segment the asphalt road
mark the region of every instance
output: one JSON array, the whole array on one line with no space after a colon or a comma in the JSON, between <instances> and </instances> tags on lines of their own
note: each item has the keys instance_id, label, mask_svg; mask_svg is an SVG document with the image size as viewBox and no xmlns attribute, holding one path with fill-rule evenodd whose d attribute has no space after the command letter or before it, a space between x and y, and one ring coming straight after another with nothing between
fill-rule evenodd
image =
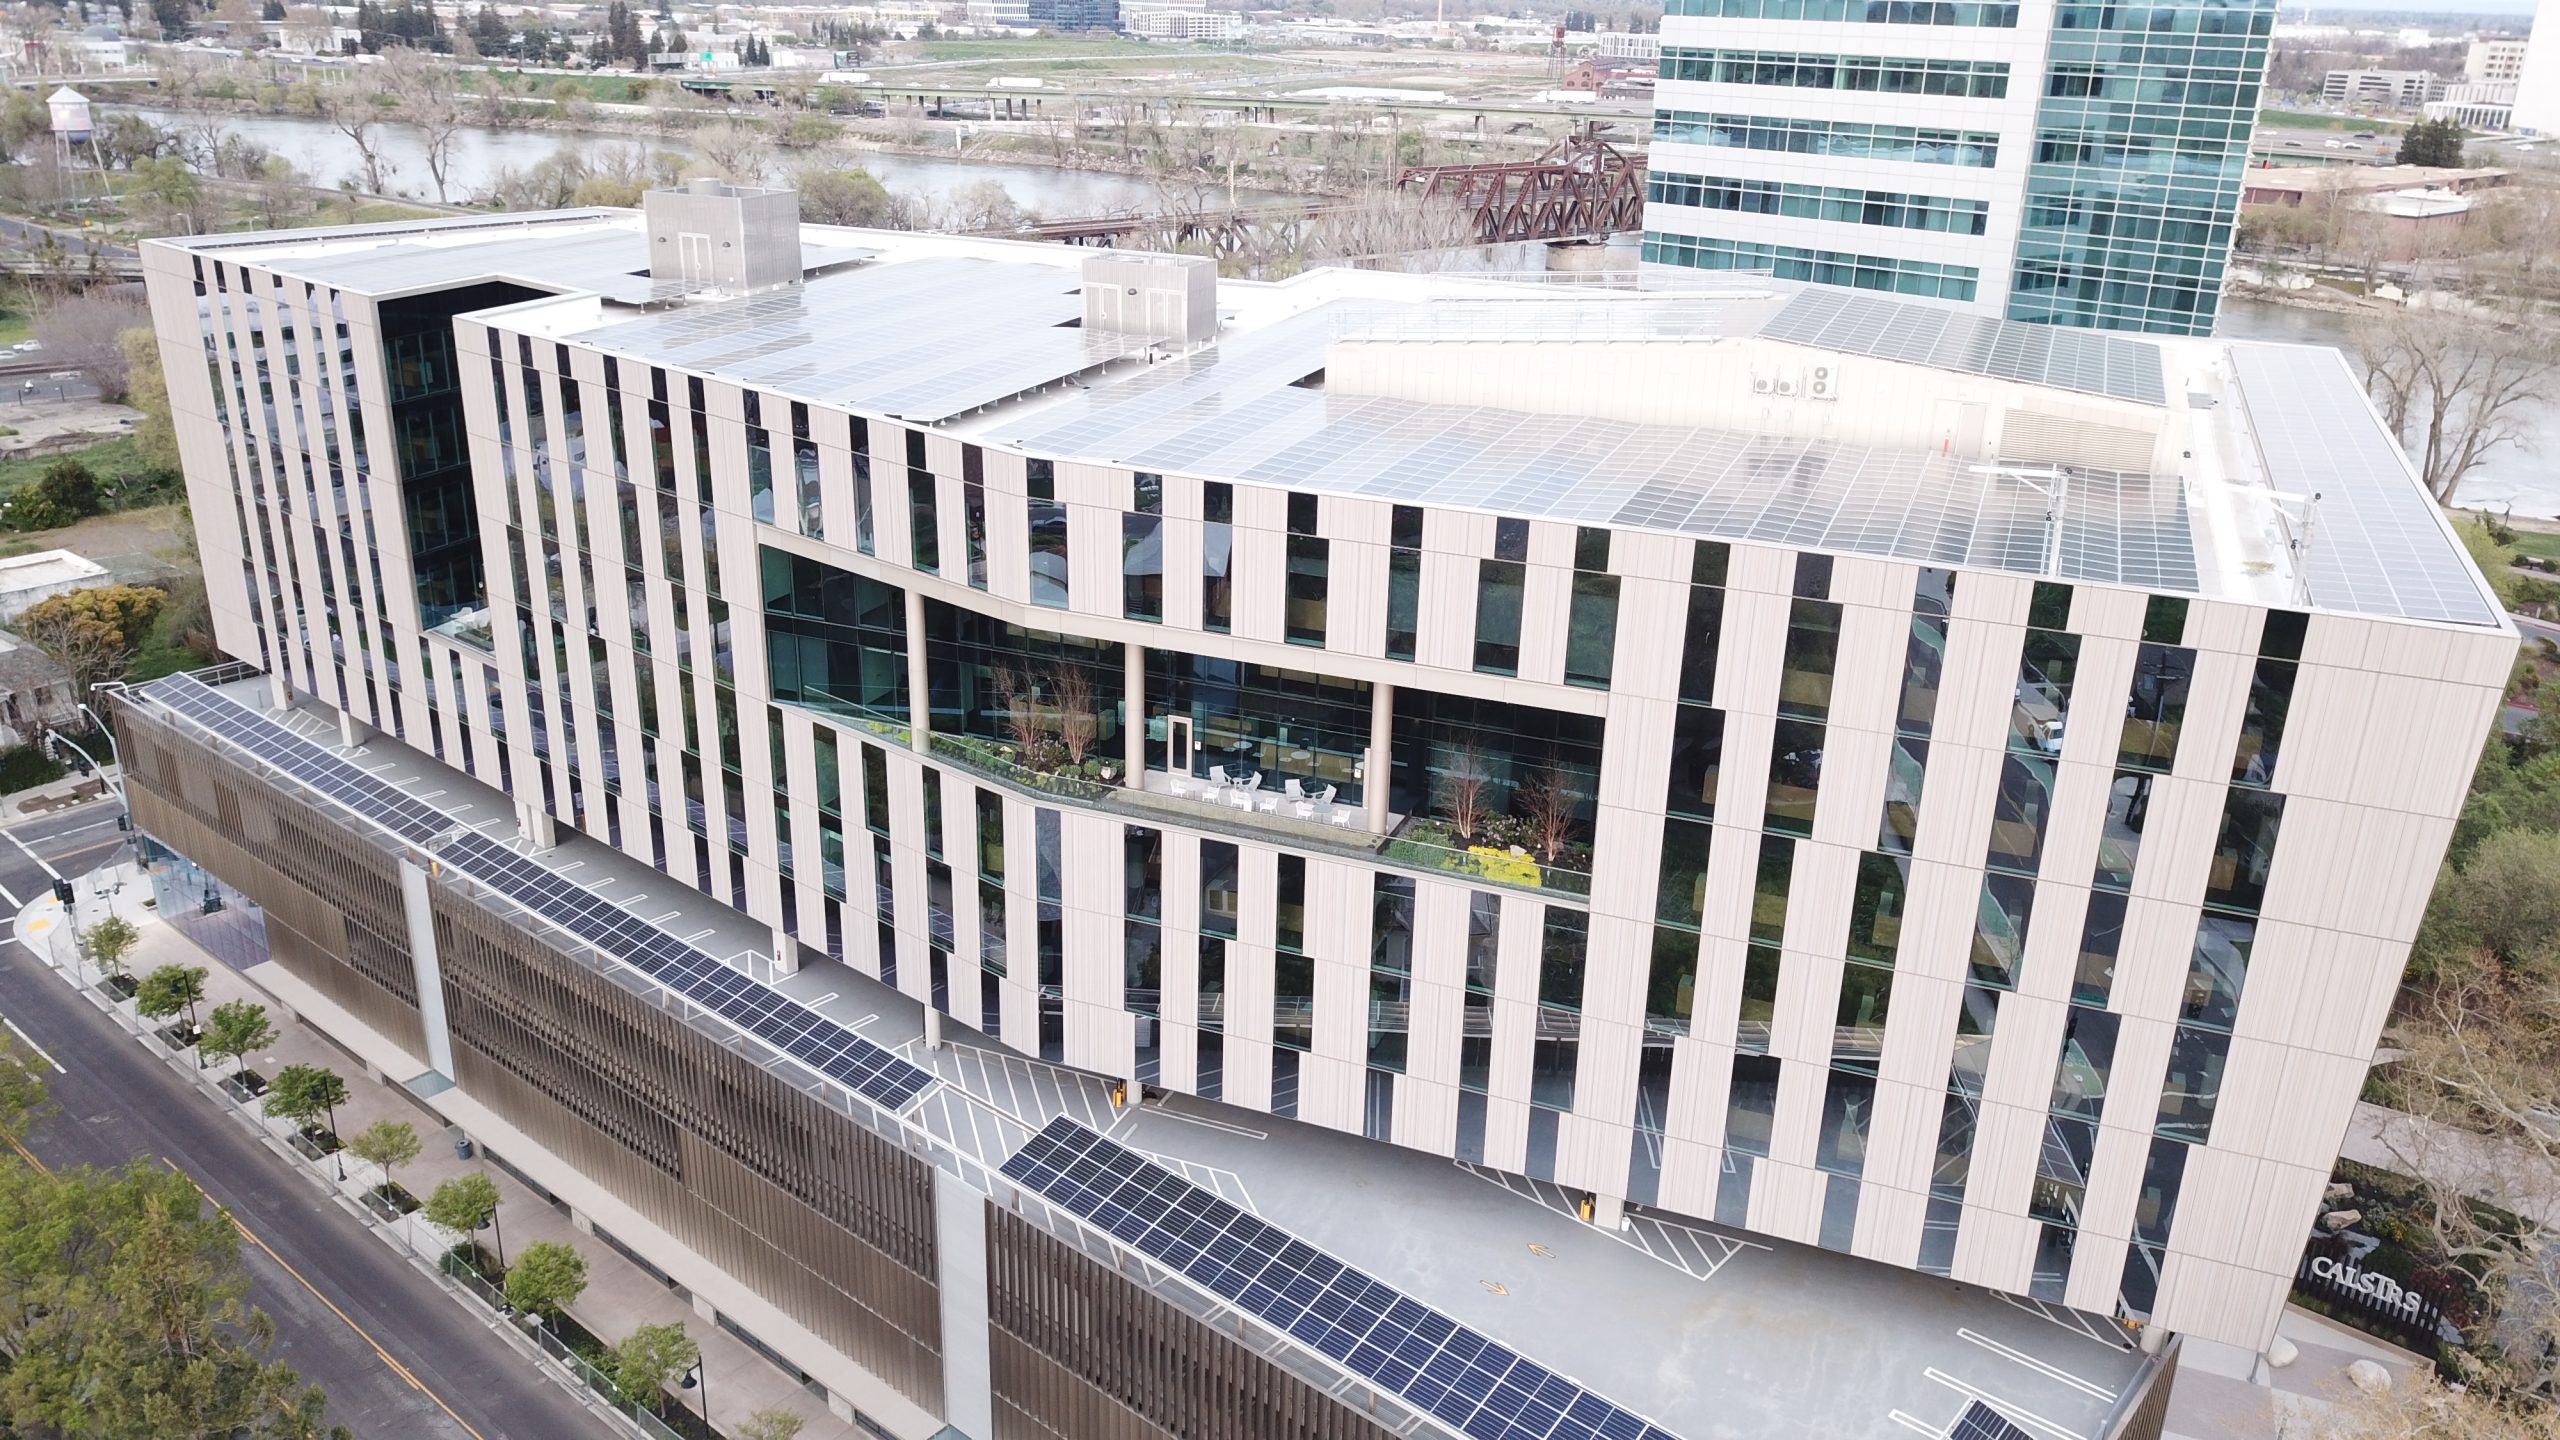
<instances>
[{"instance_id":1,"label":"asphalt road","mask_svg":"<svg viewBox=\"0 0 2560 1440\"><path fill-rule=\"evenodd\" d=\"M235 1124L216 1117L210 1102L17 945L0 945L0 1014L64 1069L47 1077L58 1112L38 1126L29 1147L46 1166L115 1165L140 1156L183 1170L241 1223L252 1302L276 1321L275 1355L329 1394L329 1419L371 1440L589 1440L614 1434L512 1348ZM120 839L110 801L24 823L9 830L70 875L105 862ZM19 846L0 840L0 887L23 901L50 883Z\"/></svg>"}]
</instances>

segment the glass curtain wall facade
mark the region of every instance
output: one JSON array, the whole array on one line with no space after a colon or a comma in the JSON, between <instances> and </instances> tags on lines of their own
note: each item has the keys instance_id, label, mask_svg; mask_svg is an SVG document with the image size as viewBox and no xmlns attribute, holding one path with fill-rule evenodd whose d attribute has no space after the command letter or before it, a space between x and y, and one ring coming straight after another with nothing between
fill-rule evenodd
<instances>
[{"instance_id":1,"label":"glass curtain wall facade","mask_svg":"<svg viewBox=\"0 0 2560 1440\"><path fill-rule=\"evenodd\" d=\"M2016 320L2161 333L2209 335L2217 312L2276 9L2274 0L2177 0L2154 5L2064 4L2057 10L2007 314Z\"/></svg>"}]
</instances>

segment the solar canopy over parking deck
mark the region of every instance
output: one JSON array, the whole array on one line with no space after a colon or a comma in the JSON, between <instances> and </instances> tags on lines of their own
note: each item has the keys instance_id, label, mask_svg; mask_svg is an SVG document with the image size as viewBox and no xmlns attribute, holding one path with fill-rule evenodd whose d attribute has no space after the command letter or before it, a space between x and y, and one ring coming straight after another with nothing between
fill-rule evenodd
<instances>
[{"instance_id":1,"label":"solar canopy over parking deck","mask_svg":"<svg viewBox=\"0 0 2560 1440\"><path fill-rule=\"evenodd\" d=\"M934 1083L932 1075L807 1006L754 979L542 865L472 831L448 813L373 776L347 760L182 674L149 683L137 692L412 845L431 850L438 861L579 938L600 953L632 968L891 1113L902 1110Z\"/></svg>"},{"instance_id":2,"label":"solar canopy over parking deck","mask_svg":"<svg viewBox=\"0 0 2560 1440\"><path fill-rule=\"evenodd\" d=\"M1229 1202L1139 1154L1060 1115L1001 1167L1006 1176L1368 1381L1471 1440L1676 1440L1668 1432Z\"/></svg>"}]
</instances>

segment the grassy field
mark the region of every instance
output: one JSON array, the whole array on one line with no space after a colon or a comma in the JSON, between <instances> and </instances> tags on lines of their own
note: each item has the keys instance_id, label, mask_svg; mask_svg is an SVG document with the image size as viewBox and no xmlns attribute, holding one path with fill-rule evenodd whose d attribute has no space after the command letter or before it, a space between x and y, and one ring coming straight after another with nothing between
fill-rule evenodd
<instances>
[{"instance_id":1,"label":"grassy field","mask_svg":"<svg viewBox=\"0 0 2560 1440\"><path fill-rule=\"evenodd\" d=\"M0 292L0 345L8 345L32 338L31 317L22 294L13 288Z\"/></svg>"},{"instance_id":2,"label":"grassy field","mask_svg":"<svg viewBox=\"0 0 2560 1440\"><path fill-rule=\"evenodd\" d=\"M141 469L137 442L130 436L121 436L81 450L0 460L0 495L11 493L40 476L47 467L63 459L76 458L102 477Z\"/></svg>"},{"instance_id":3,"label":"grassy field","mask_svg":"<svg viewBox=\"0 0 2560 1440\"><path fill-rule=\"evenodd\" d=\"M2515 532L2513 549L2521 556L2560 562L2560 533L2520 530Z\"/></svg>"},{"instance_id":4,"label":"grassy field","mask_svg":"<svg viewBox=\"0 0 2560 1440\"><path fill-rule=\"evenodd\" d=\"M2403 123L2317 113L2276 110L2261 110L2258 119L2259 127L2304 130L2322 130L2343 132L2372 131L2379 135L2397 134L2406 128Z\"/></svg>"}]
</instances>

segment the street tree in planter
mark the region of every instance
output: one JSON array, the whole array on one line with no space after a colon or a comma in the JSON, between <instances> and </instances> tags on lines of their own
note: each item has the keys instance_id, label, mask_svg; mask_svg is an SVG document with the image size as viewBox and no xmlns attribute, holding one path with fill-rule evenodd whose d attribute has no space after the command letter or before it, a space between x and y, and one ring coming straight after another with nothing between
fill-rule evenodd
<instances>
[{"instance_id":1,"label":"street tree in planter","mask_svg":"<svg viewBox=\"0 0 2560 1440\"><path fill-rule=\"evenodd\" d=\"M700 1359L700 1350L681 1324L641 1325L611 1351L609 1372L628 1403L647 1407L652 1413L663 1414L667 1387L693 1367Z\"/></svg>"},{"instance_id":2,"label":"street tree in planter","mask_svg":"<svg viewBox=\"0 0 2560 1440\"><path fill-rule=\"evenodd\" d=\"M492 1228L500 1273L506 1270L502 1228L496 1223L501 1191L486 1171L476 1170L447 1179L436 1186L424 1203L423 1213L430 1222L463 1237L461 1244L476 1247L475 1233L481 1228Z\"/></svg>"},{"instance_id":3,"label":"street tree in planter","mask_svg":"<svg viewBox=\"0 0 2560 1440\"><path fill-rule=\"evenodd\" d=\"M334 1107L349 1098L343 1078L325 1067L297 1064L280 1067L262 1102L263 1113L291 1121L308 1131L324 1114L328 1121L326 1135L335 1143ZM339 1178L344 1179L343 1158L337 1164Z\"/></svg>"},{"instance_id":4,"label":"street tree in planter","mask_svg":"<svg viewBox=\"0 0 2560 1440\"><path fill-rule=\"evenodd\" d=\"M402 1193L394 1183L393 1174L397 1167L415 1160L421 1151L421 1143L413 1125L406 1121L377 1120L347 1141L347 1151L361 1161L377 1166L382 1173L378 1191L385 1205L396 1215L403 1212Z\"/></svg>"},{"instance_id":5,"label":"street tree in planter","mask_svg":"<svg viewBox=\"0 0 2560 1440\"><path fill-rule=\"evenodd\" d=\"M805 1425L805 1419L797 1413L777 1407L756 1410L743 1422L728 1432L729 1440L795 1440Z\"/></svg>"},{"instance_id":6,"label":"street tree in planter","mask_svg":"<svg viewBox=\"0 0 2560 1440\"><path fill-rule=\"evenodd\" d=\"M197 1037L196 1007L205 996L206 968L170 964L161 966L143 977L136 992L137 1010L143 1017L165 1021L184 1014L188 1034ZM203 1063L200 1051L198 1065Z\"/></svg>"},{"instance_id":7,"label":"street tree in planter","mask_svg":"<svg viewBox=\"0 0 2560 1440\"><path fill-rule=\"evenodd\" d=\"M565 1243L543 1241L526 1246L506 1273L503 1290L511 1305L553 1326L582 1293L587 1283L587 1265L581 1253Z\"/></svg>"},{"instance_id":8,"label":"street tree in planter","mask_svg":"<svg viewBox=\"0 0 2560 1440\"><path fill-rule=\"evenodd\" d=\"M124 968L124 958L140 939L138 929L123 917L111 916L77 934L77 945L81 958L118 982L120 988L131 994L131 981Z\"/></svg>"},{"instance_id":9,"label":"street tree in planter","mask_svg":"<svg viewBox=\"0 0 2560 1440\"><path fill-rule=\"evenodd\" d=\"M245 1058L247 1054L272 1042L276 1036L263 1005L248 1000L236 1000L214 1006L198 1047L200 1057L211 1060L231 1060L235 1066L231 1079L240 1080L245 1074Z\"/></svg>"}]
</instances>

